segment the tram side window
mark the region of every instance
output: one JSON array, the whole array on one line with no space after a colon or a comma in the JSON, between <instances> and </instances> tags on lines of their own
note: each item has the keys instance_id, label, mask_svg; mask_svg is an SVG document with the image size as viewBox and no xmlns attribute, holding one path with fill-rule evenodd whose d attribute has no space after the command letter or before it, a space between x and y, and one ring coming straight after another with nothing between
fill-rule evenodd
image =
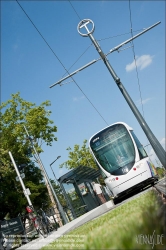
<instances>
[{"instance_id":1,"label":"tram side window","mask_svg":"<svg viewBox=\"0 0 166 250\"><path fill-rule=\"evenodd\" d=\"M141 159L142 159L148 156L142 145L136 136L133 131L130 131L132 135L137 146L140 158Z\"/></svg>"}]
</instances>

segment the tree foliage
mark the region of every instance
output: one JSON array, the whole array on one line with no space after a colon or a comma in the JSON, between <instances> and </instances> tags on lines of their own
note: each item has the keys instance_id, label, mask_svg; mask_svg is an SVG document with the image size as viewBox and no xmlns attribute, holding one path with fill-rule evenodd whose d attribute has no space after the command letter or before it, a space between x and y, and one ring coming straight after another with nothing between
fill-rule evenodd
<instances>
[{"instance_id":1,"label":"tree foliage","mask_svg":"<svg viewBox=\"0 0 166 250\"><path fill-rule=\"evenodd\" d=\"M78 144L74 145L74 149L73 150L69 147L65 150L68 150L69 154L68 153L69 160L60 165L60 168L65 167L68 169L72 169L78 167L79 165L86 166L97 169L96 163L95 162L90 152L88 147L87 146L87 140L84 140L83 143L84 144L80 147Z\"/></svg>"},{"instance_id":2,"label":"tree foliage","mask_svg":"<svg viewBox=\"0 0 166 250\"><path fill-rule=\"evenodd\" d=\"M49 101L45 101L38 106L34 103L29 102L22 99L19 92L12 95L11 99L1 104L0 109L1 107L0 134L0 187L1 185L0 194L0 207L2 208L0 212L0 219L3 219L5 214L9 212L11 217L16 216L27 203L21 187L20 183L15 180L16 174L14 167L9 156L9 151L11 152L18 167L21 164L25 164L28 166L24 169L25 173L25 177L24 182L26 187L29 188L32 193L30 197L34 205L39 206L43 200L48 200L48 193L45 184L42 182L43 178L42 174L39 168L32 163L31 154L33 150L26 134L24 126L25 126L29 133L33 138L34 145L39 154L42 152L42 144L45 143L51 147L52 142L57 140L54 134L57 130L57 128L49 118L51 112L46 108L51 105Z\"/></svg>"},{"instance_id":3,"label":"tree foliage","mask_svg":"<svg viewBox=\"0 0 166 250\"><path fill-rule=\"evenodd\" d=\"M156 167L156 168L159 178L161 178L165 177L166 173L165 168L161 167Z\"/></svg>"},{"instance_id":4,"label":"tree foliage","mask_svg":"<svg viewBox=\"0 0 166 250\"><path fill-rule=\"evenodd\" d=\"M59 201L63 208L67 208L67 202L64 195L63 191L60 186L60 185L55 183L55 181L50 179L51 182L57 196Z\"/></svg>"}]
</instances>

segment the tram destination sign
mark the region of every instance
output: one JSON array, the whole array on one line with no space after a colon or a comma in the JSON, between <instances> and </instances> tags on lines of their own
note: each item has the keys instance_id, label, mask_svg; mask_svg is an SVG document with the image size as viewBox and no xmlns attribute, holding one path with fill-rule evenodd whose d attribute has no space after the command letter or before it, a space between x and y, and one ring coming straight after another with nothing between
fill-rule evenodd
<instances>
[{"instance_id":1,"label":"tram destination sign","mask_svg":"<svg viewBox=\"0 0 166 250\"><path fill-rule=\"evenodd\" d=\"M1 226L0 230L3 234L8 235L15 235L20 233L24 231L24 228L20 217L15 217L17 218L14 218L10 220L1 221Z\"/></svg>"}]
</instances>

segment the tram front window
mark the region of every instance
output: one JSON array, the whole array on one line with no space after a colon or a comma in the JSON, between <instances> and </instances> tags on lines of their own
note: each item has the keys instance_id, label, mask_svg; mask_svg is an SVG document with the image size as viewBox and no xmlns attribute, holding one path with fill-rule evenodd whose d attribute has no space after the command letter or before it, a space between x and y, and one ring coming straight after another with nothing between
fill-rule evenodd
<instances>
[{"instance_id":1,"label":"tram front window","mask_svg":"<svg viewBox=\"0 0 166 250\"><path fill-rule=\"evenodd\" d=\"M91 147L97 159L102 167L107 171L112 174L118 169L133 164L133 163L135 159L135 152L133 143L131 138L126 128L122 124L118 124L106 129L99 134L98 136L98 140L97 140L93 143L91 143Z\"/></svg>"}]
</instances>

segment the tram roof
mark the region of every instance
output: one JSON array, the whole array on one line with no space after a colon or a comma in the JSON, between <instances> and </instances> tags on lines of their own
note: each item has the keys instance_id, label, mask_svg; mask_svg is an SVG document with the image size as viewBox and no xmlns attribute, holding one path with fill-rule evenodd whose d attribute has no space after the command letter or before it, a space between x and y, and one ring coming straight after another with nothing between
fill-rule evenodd
<instances>
[{"instance_id":1,"label":"tram roof","mask_svg":"<svg viewBox=\"0 0 166 250\"><path fill-rule=\"evenodd\" d=\"M58 181L62 183L62 182L65 183L68 181L72 180L70 179L75 179L76 181L88 179L90 180L94 180L95 179L101 175L100 171L93 168L92 168L85 166L80 165L80 166L77 167L73 169L59 178Z\"/></svg>"}]
</instances>

